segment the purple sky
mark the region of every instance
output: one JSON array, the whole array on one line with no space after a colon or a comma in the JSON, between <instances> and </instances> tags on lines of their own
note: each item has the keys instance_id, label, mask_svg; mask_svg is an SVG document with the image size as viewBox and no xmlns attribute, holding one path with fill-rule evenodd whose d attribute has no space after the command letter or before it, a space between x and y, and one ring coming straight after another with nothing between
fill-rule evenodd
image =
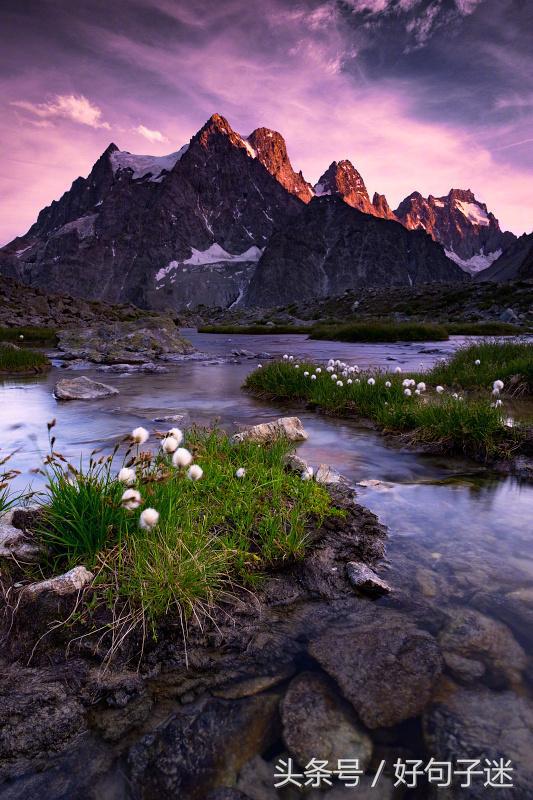
<instances>
[{"instance_id":1,"label":"purple sky","mask_svg":"<svg viewBox=\"0 0 533 800\"><path fill-rule=\"evenodd\" d=\"M85 175L110 141L131 152L163 154L180 148L214 111L226 116L235 129L245 135L258 125L273 128L284 134L294 167L314 183L332 160L349 158L362 174L370 192L384 192L393 208L412 190L441 195L453 188L470 188L495 213L503 227L519 233L533 230L533 3L528 0L303 0L112 0L3 0L0 15L0 132L2 144L0 244L26 231L42 207L61 195L78 175Z\"/></svg>"}]
</instances>

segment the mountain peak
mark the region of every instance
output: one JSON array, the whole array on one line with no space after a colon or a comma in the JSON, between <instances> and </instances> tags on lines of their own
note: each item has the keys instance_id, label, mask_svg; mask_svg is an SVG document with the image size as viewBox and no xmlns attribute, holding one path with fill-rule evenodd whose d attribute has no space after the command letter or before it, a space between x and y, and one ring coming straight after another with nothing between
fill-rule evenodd
<instances>
[{"instance_id":1,"label":"mountain peak","mask_svg":"<svg viewBox=\"0 0 533 800\"><path fill-rule=\"evenodd\" d=\"M311 187L304 179L302 173L296 173L293 168L288 155L285 141L282 135L276 131L261 127L254 130L245 140L253 149L258 160L285 189L306 203L310 201L313 193Z\"/></svg>"},{"instance_id":2,"label":"mountain peak","mask_svg":"<svg viewBox=\"0 0 533 800\"><path fill-rule=\"evenodd\" d=\"M321 177L315 187L315 192L317 196L326 195L339 196L349 205L366 213L375 213L373 208L364 182L360 174L349 160L345 159L340 161L333 161Z\"/></svg>"}]
</instances>

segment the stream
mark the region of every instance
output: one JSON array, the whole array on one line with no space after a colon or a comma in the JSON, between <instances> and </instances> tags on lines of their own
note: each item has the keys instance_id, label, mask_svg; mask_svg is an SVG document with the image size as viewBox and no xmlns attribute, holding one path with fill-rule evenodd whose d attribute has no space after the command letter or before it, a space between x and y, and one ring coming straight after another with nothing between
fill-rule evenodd
<instances>
[{"instance_id":1,"label":"stream","mask_svg":"<svg viewBox=\"0 0 533 800\"><path fill-rule=\"evenodd\" d=\"M208 359L168 363L168 374L108 374L93 367L78 373L55 366L45 377L4 379L0 385L1 454L15 452L10 464L21 471L16 487L32 485L38 490L43 479L31 471L40 464L48 449L46 423L56 417L56 449L76 464L96 447L109 452L115 441L139 425L162 430L170 424L154 421L177 413L201 425L219 424L229 429L296 413L310 436L297 450L309 464L329 463L356 485L358 502L374 512L388 529L387 560L381 574L396 592L395 608L417 616L431 629L431 608L437 621L443 610L464 621L465 664L449 666L456 679L462 668L464 681L471 691L531 700L533 636L533 485L492 473L471 461L417 454L387 440L356 421L338 420L287 405L259 401L240 390L245 377L264 358L225 360L233 349L278 355L288 353L322 362L333 356L363 367L427 369L465 342L461 336L439 343L348 344L308 340L302 335L234 336L182 331ZM57 379L82 374L117 387L121 394L97 401L57 403L51 393ZM479 641L479 632L468 638L469 613L482 614L489 624L507 626L512 648L507 639L485 632L490 644ZM417 721L402 731L412 752L417 753L421 729ZM479 724L491 727L491 702L479 704ZM494 668L474 673L484 647ZM128 796L114 786L100 795L104 799ZM373 604L375 615L390 606L390 600L380 600ZM373 791L367 797L398 797ZM531 768L532 734L529 730L529 756ZM508 797L488 789L486 796ZM424 607L420 612L413 598L420 598ZM428 797L433 795L409 793L405 796ZM362 797L353 789L347 796ZM258 800L270 795L257 793Z\"/></svg>"}]
</instances>

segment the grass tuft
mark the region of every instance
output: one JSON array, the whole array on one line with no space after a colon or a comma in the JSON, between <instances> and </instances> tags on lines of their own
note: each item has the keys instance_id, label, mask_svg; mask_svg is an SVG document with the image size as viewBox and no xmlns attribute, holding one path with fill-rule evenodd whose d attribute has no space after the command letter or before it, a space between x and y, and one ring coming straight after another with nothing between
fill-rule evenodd
<instances>
[{"instance_id":1,"label":"grass tuft","mask_svg":"<svg viewBox=\"0 0 533 800\"><path fill-rule=\"evenodd\" d=\"M332 340L348 342L385 342L408 341L439 341L448 339L448 332L444 326L429 323L413 322L393 322L386 320L382 321L363 321L340 324L335 326L327 325L318 325L313 328L310 334L310 339Z\"/></svg>"},{"instance_id":2,"label":"grass tuft","mask_svg":"<svg viewBox=\"0 0 533 800\"><path fill-rule=\"evenodd\" d=\"M18 327L0 327L0 341L10 341L29 344L50 343L55 343L57 339L57 334L54 328L34 326L20 326Z\"/></svg>"},{"instance_id":3,"label":"grass tuft","mask_svg":"<svg viewBox=\"0 0 533 800\"><path fill-rule=\"evenodd\" d=\"M7 345L0 344L0 372L15 373L24 372L40 372L44 371L50 367L50 363L47 357L42 353L32 350L23 349Z\"/></svg>"},{"instance_id":4,"label":"grass tuft","mask_svg":"<svg viewBox=\"0 0 533 800\"><path fill-rule=\"evenodd\" d=\"M509 390L508 382L513 377L517 386L521 385L528 394L533 393L533 343L517 340L504 342L496 341L480 342L461 348L445 363L437 364L428 374L429 380L434 383L467 389L491 389L495 380L499 379L508 385L503 390ZM479 365L474 364L476 360L481 361Z\"/></svg>"}]
</instances>

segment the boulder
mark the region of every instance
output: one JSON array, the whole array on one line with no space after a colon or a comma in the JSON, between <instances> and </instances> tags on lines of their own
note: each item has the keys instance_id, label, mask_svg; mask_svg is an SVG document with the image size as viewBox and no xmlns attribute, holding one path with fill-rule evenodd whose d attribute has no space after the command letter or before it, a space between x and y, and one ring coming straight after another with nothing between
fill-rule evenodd
<instances>
[{"instance_id":1,"label":"boulder","mask_svg":"<svg viewBox=\"0 0 533 800\"><path fill-rule=\"evenodd\" d=\"M4 522L0 522L0 557L12 559L23 562L36 561L42 553L42 548L21 530L13 525Z\"/></svg>"},{"instance_id":2,"label":"boulder","mask_svg":"<svg viewBox=\"0 0 533 800\"><path fill-rule=\"evenodd\" d=\"M424 737L428 751L436 760L453 761L460 759L480 759L484 767L486 759L511 760L513 768L512 778L515 788L485 788L483 777L474 778L469 789L462 788L457 784L441 795L448 800L483 800L492 796L507 800L529 800L533 783L533 763L531 759L531 733L533 729L533 704L530 700L511 691L495 692L483 687L473 688L459 687L448 680L443 680L431 706L423 716Z\"/></svg>"},{"instance_id":3,"label":"boulder","mask_svg":"<svg viewBox=\"0 0 533 800\"><path fill-rule=\"evenodd\" d=\"M80 565L57 577L34 583L25 586L23 592L26 599L36 598L43 594L50 594L62 597L74 594L82 590L92 581L94 577L93 573L89 572L84 566Z\"/></svg>"},{"instance_id":4,"label":"boulder","mask_svg":"<svg viewBox=\"0 0 533 800\"><path fill-rule=\"evenodd\" d=\"M293 679L281 703L281 715L283 727L283 739L290 754L303 769L314 757L335 764L339 759L358 758L363 771L369 765L372 754L372 741L357 720L352 710L344 700L340 698L326 679L318 673L302 673Z\"/></svg>"},{"instance_id":5,"label":"boulder","mask_svg":"<svg viewBox=\"0 0 533 800\"><path fill-rule=\"evenodd\" d=\"M119 393L117 389L106 384L94 381L84 376L74 378L66 378L59 380L54 389L54 395L57 400L91 400L118 394Z\"/></svg>"},{"instance_id":6,"label":"boulder","mask_svg":"<svg viewBox=\"0 0 533 800\"><path fill-rule=\"evenodd\" d=\"M316 482L325 485L336 485L345 482L345 479L331 466L324 464L320 464L315 475Z\"/></svg>"},{"instance_id":7,"label":"boulder","mask_svg":"<svg viewBox=\"0 0 533 800\"><path fill-rule=\"evenodd\" d=\"M533 625L533 587L526 586L512 591L495 593L480 591L473 595L472 602L480 610L494 615L507 624L518 635L529 639Z\"/></svg>"},{"instance_id":8,"label":"boulder","mask_svg":"<svg viewBox=\"0 0 533 800\"><path fill-rule=\"evenodd\" d=\"M284 458L284 463L287 470L301 474L309 467L306 461L293 452L287 454Z\"/></svg>"},{"instance_id":9,"label":"boulder","mask_svg":"<svg viewBox=\"0 0 533 800\"><path fill-rule=\"evenodd\" d=\"M375 597L390 593L393 589L369 567L361 562L352 562L346 563L346 574L352 586L359 592Z\"/></svg>"},{"instance_id":10,"label":"boulder","mask_svg":"<svg viewBox=\"0 0 533 800\"><path fill-rule=\"evenodd\" d=\"M442 660L436 639L427 632L415 626L408 617L399 613L382 609L379 622L359 625L351 620L348 624L332 626L309 643L309 653L338 684L344 696L352 705L368 728L389 727L420 714L429 701L435 683L442 671Z\"/></svg>"},{"instance_id":11,"label":"boulder","mask_svg":"<svg viewBox=\"0 0 533 800\"><path fill-rule=\"evenodd\" d=\"M521 675L527 664L526 655L506 625L472 609L464 608L454 608L451 613L449 623L440 635L439 640L445 662L457 679L467 682L477 680L484 675L491 685L501 688L520 683Z\"/></svg>"},{"instance_id":12,"label":"boulder","mask_svg":"<svg viewBox=\"0 0 533 800\"><path fill-rule=\"evenodd\" d=\"M296 417L283 417L271 422L258 424L248 429L235 434L232 438L233 443L238 443L244 441L249 441L259 443L269 443L281 438L283 438L291 442L303 441L308 439L308 435L304 429L300 419Z\"/></svg>"}]
</instances>

